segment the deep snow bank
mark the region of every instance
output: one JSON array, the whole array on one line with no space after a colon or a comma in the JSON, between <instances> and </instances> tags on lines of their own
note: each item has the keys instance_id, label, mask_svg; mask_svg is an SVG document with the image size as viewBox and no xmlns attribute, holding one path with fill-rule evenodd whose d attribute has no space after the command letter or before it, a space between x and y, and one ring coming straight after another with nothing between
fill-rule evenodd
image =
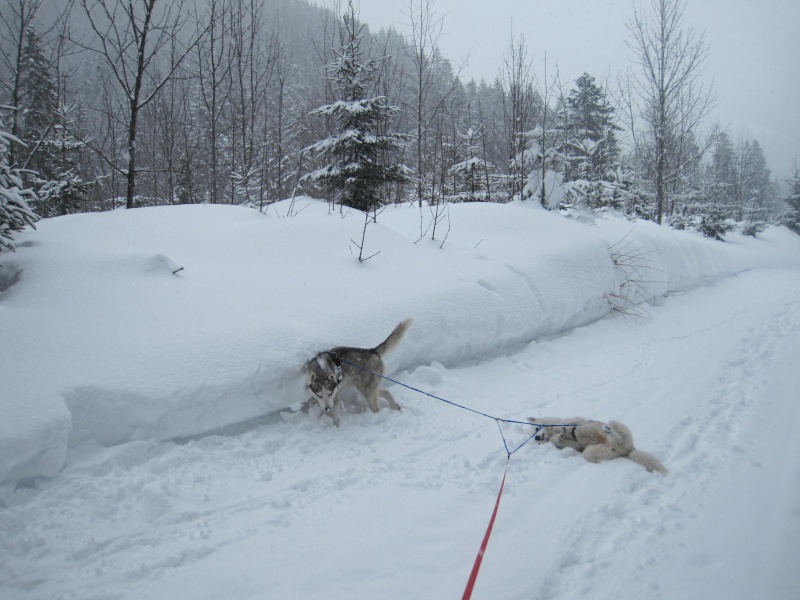
<instances>
[{"instance_id":1,"label":"deep snow bank","mask_svg":"<svg viewBox=\"0 0 800 600\"><path fill-rule=\"evenodd\" d=\"M391 369L438 362L448 365L495 354L507 347L594 321L609 312L607 297L620 282L608 248L620 240L647 256L647 293L655 297L746 269L773 264L800 265L800 239L781 228L767 232L762 240L736 239L727 245L648 224L603 217L588 226L527 204L450 206L448 239L418 238L430 215L408 206L387 208L367 230L366 253L381 252L362 264L356 260L353 240L360 241L364 222L361 214L330 212L325 203L302 199L296 216L287 218L288 204L275 205L266 216L246 208L204 205L142 209L48 219L18 237L18 252L0 257L7 289L0 293L0 378L4 390L0 405L0 482L56 473L70 447L92 439L108 446L136 439L163 439L200 434L273 412L303 399L298 368L313 353L332 344L375 345L404 317L421 315L389 362Z\"/></svg>"}]
</instances>

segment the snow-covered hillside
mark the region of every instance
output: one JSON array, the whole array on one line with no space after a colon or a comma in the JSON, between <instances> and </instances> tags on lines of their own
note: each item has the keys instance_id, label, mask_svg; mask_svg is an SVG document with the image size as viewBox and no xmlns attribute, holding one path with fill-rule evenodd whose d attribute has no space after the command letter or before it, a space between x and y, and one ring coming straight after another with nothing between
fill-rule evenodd
<instances>
[{"instance_id":1,"label":"snow-covered hillside","mask_svg":"<svg viewBox=\"0 0 800 600\"><path fill-rule=\"evenodd\" d=\"M591 466L573 452L530 444L513 456L498 519L474 597L531 598L705 598L714 595L782 598L799 583L789 560L798 550L800 467L796 357L800 351L800 238L779 227L756 239L733 237L725 244L611 216L581 223L527 204L451 206L448 240L417 239L429 216L407 206L388 208L366 231L370 260L360 264L350 251L364 224L361 215L330 213L325 203L304 199L294 217L282 203L265 215L249 209L217 206L165 207L49 219L17 237L17 253L0 256L0 382L0 533L0 598L317 598L454 597L461 593L492 507L506 457L495 422L396 385L392 389L404 411L344 414L339 430L325 417L286 410L304 399L298 368L314 352L335 344L374 346L405 316L415 318L409 333L387 362L399 381L501 418L579 415L628 423L639 447L658 455L672 472L664 479L626 461ZM622 279L609 248L641 256L649 320L610 315L609 299ZM513 440L524 440L530 430L515 424L504 432Z\"/></svg>"}]
</instances>

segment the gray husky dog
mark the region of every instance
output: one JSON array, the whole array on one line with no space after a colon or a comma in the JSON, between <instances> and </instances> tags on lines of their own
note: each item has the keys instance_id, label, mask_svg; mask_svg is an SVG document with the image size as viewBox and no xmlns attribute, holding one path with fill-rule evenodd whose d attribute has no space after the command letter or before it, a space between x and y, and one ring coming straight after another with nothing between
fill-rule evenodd
<instances>
[{"instance_id":1,"label":"gray husky dog","mask_svg":"<svg viewBox=\"0 0 800 600\"><path fill-rule=\"evenodd\" d=\"M380 409L378 402L379 396L387 400L391 409L401 410L389 391L381 388L381 377L384 373L383 355L397 345L412 322L410 318L399 323L385 341L371 349L348 347L336 347L318 354L306 364L306 388L319 405L322 410L332 418L335 426L339 427L341 403L340 390L343 386L354 386L364 398L372 411L377 413Z\"/></svg>"},{"instance_id":2,"label":"gray husky dog","mask_svg":"<svg viewBox=\"0 0 800 600\"><path fill-rule=\"evenodd\" d=\"M551 442L559 449L572 448L580 452L587 461L595 463L618 458L627 458L643 466L650 472L656 471L666 476L668 472L662 463L649 453L638 450L634 446L632 433L626 425L612 420L607 423L579 418L564 419L549 417L539 418L529 417L529 421L536 425L550 425L539 430L533 438L541 443Z\"/></svg>"}]
</instances>

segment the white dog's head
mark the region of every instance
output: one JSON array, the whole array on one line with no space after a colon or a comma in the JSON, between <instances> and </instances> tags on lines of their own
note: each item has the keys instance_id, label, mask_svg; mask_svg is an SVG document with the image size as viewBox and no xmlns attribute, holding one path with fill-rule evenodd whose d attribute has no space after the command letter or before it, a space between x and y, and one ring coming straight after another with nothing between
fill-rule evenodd
<instances>
[{"instance_id":1,"label":"white dog's head","mask_svg":"<svg viewBox=\"0 0 800 600\"><path fill-rule=\"evenodd\" d=\"M565 431L565 427L561 426L547 425L538 424L540 429L534 434L534 440L539 443L546 443L552 441L557 435L561 434Z\"/></svg>"},{"instance_id":2,"label":"white dog's head","mask_svg":"<svg viewBox=\"0 0 800 600\"><path fill-rule=\"evenodd\" d=\"M307 363L306 387L309 392L317 401L321 409L325 412L330 412L334 406L342 379L342 368L335 363L330 353L325 352L319 354L313 359Z\"/></svg>"}]
</instances>

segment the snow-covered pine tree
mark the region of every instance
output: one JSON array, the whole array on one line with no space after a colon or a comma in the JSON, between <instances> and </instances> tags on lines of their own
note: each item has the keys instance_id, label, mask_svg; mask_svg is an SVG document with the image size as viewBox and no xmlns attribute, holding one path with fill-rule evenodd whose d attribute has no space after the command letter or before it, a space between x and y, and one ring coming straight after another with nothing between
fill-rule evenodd
<instances>
[{"instance_id":1,"label":"snow-covered pine tree","mask_svg":"<svg viewBox=\"0 0 800 600\"><path fill-rule=\"evenodd\" d=\"M742 232L754 237L766 228L769 222L775 216L772 212L775 194L772 185L770 171L766 165L766 160L758 140L747 140L743 145L743 159L740 197L737 205L736 220L742 223Z\"/></svg>"},{"instance_id":2,"label":"snow-covered pine tree","mask_svg":"<svg viewBox=\"0 0 800 600\"><path fill-rule=\"evenodd\" d=\"M630 220L639 220L639 219L655 221L655 199L653 194L646 189L646 185L636 171L624 175L619 190L621 198L623 212Z\"/></svg>"},{"instance_id":3,"label":"snow-covered pine tree","mask_svg":"<svg viewBox=\"0 0 800 600\"><path fill-rule=\"evenodd\" d=\"M717 205L731 204L731 198L735 197L736 173L736 152L728 134L723 131L716 137L710 164L708 168L708 176L709 182L707 186L705 195L709 201Z\"/></svg>"},{"instance_id":4,"label":"snow-covered pine tree","mask_svg":"<svg viewBox=\"0 0 800 600\"><path fill-rule=\"evenodd\" d=\"M794 232L800 234L800 168L795 161L793 177L788 181L789 185L789 193L784 199L788 209L781 219L781 223L785 225Z\"/></svg>"},{"instance_id":5,"label":"snow-covered pine tree","mask_svg":"<svg viewBox=\"0 0 800 600\"><path fill-rule=\"evenodd\" d=\"M462 155L464 159L450 167L449 171L455 178L460 188L456 193L456 198L460 201L470 202L489 201L491 195L489 187L489 174L494 168L483 158L485 154L483 140L485 132L482 124L474 129L469 122L466 133L457 133L458 138L462 141L463 145Z\"/></svg>"},{"instance_id":6,"label":"snow-covered pine tree","mask_svg":"<svg viewBox=\"0 0 800 600\"><path fill-rule=\"evenodd\" d=\"M43 49L43 42L34 25L30 24L26 29L24 44L21 51L20 80L20 137L26 146L19 148L18 157L21 167L18 174L23 178L23 187L33 187L36 191L36 198L31 198L30 204L38 216L47 217L78 212L84 208L89 185L78 176L76 154L86 146L71 133L71 113L75 107L74 103L68 107L59 104L58 80Z\"/></svg>"},{"instance_id":7,"label":"snow-covered pine tree","mask_svg":"<svg viewBox=\"0 0 800 600\"><path fill-rule=\"evenodd\" d=\"M12 236L12 232L24 230L28 225L33 226L38 218L28 205L27 200L36 198L33 191L24 188L19 170L9 165L8 158L9 145L12 141L23 146L22 142L7 132L6 126L0 114L0 252L7 250L16 250Z\"/></svg>"},{"instance_id":8,"label":"snow-covered pine tree","mask_svg":"<svg viewBox=\"0 0 800 600\"><path fill-rule=\"evenodd\" d=\"M528 146L518 158L521 163L531 166L527 181L522 191L522 199L535 199L549 210L557 210L564 199L566 191L564 184L564 163L571 159L562 153L561 146L560 130L556 128L543 128L539 126L525 134L528 140Z\"/></svg>"},{"instance_id":9,"label":"snow-covered pine tree","mask_svg":"<svg viewBox=\"0 0 800 600\"><path fill-rule=\"evenodd\" d=\"M563 153L569 159L564 161L564 186L568 203L576 205L584 204L592 208L607 207L621 209L623 204L620 197L623 180L619 162L619 144L615 132L622 130L615 122L615 110L611 105L602 87L598 86L591 75L584 73L575 82L575 87L571 90L558 114L558 127L563 133L564 142Z\"/></svg>"},{"instance_id":10,"label":"snow-covered pine tree","mask_svg":"<svg viewBox=\"0 0 800 600\"><path fill-rule=\"evenodd\" d=\"M60 104L55 113L54 122L49 128L49 132L41 141L42 155L47 157L47 171L32 179L37 191L38 200L34 204L37 214L43 217L59 216L81 212L86 209L89 192L96 182L86 182L80 174L79 159L86 146L86 142L75 134L76 126L73 112L77 110L77 105L73 103L67 105Z\"/></svg>"},{"instance_id":11,"label":"snow-covered pine tree","mask_svg":"<svg viewBox=\"0 0 800 600\"><path fill-rule=\"evenodd\" d=\"M44 142L53 129L58 103L58 90L51 71L50 64L42 48L42 41L35 28L32 24L27 30L22 54L21 85L21 103L22 131L20 136L27 145L27 151L23 152L19 164L32 171L36 171L40 179L50 179L53 174L52 169L54 155Z\"/></svg>"},{"instance_id":12,"label":"snow-covered pine tree","mask_svg":"<svg viewBox=\"0 0 800 600\"><path fill-rule=\"evenodd\" d=\"M343 43L340 49L335 51L335 61L326 66L328 77L333 81L338 100L313 110L310 114L333 118L338 133L306 147L305 151L315 154L327 164L305 175L303 179L317 183L329 193L338 194L338 203L366 212L372 211L382 205L386 186L407 181L409 170L406 166L392 161L391 156L406 145L407 136L389 131L390 118L401 109L389 105L386 96L369 96L369 88L372 76L382 59L373 55L363 61L360 45L364 37L351 0L342 18Z\"/></svg>"},{"instance_id":13,"label":"snow-covered pine tree","mask_svg":"<svg viewBox=\"0 0 800 600\"><path fill-rule=\"evenodd\" d=\"M568 95L563 110L559 112L560 127L563 131L567 144L564 152L569 156L580 157L579 161L572 161L566 164L565 180L570 181L582 178L592 181L602 180L616 164L619 156L619 144L615 133L622 129L614 123L615 110L611 105L602 87L598 86L591 75L584 73L575 82L575 86ZM585 151L587 145L592 148L591 154Z\"/></svg>"}]
</instances>

